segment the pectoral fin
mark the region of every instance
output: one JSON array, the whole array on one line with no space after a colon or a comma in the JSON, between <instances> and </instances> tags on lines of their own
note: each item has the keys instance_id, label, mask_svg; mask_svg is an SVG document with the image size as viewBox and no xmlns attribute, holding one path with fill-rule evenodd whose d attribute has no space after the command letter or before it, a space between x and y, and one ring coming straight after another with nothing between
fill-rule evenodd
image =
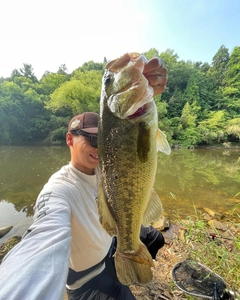
<instances>
[{"instance_id":1,"label":"pectoral fin","mask_svg":"<svg viewBox=\"0 0 240 300\"><path fill-rule=\"evenodd\" d=\"M171 153L171 149L168 142L165 134L159 129L157 131L157 151L160 151L168 155Z\"/></svg>"},{"instance_id":2,"label":"pectoral fin","mask_svg":"<svg viewBox=\"0 0 240 300\"><path fill-rule=\"evenodd\" d=\"M107 231L109 235L113 236L117 235L117 225L113 216L109 208L105 195L103 186L103 182L102 179L99 186L98 199L98 206L99 216L100 222L103 228Z\"/></svg>"},{"instance_id":3,"label":"pectoral fin","mask_svg":"<svg viewBox=\"0 0 240 300\"><path fill-rule=\"evenodd\" d=\"M143 219L143 225L148 226L153 222L157 221L161 217L162 211L162 203L157 194L153 189L152 191L149 202L144 214Z\"/></svg>"}]
</instances>

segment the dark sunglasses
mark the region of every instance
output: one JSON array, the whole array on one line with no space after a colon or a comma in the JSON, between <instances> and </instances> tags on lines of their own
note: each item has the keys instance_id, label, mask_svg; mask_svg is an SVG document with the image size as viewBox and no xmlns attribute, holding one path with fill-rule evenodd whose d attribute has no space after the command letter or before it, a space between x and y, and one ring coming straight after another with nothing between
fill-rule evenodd
<instances>
[{"instance_id":1,"label":"dark sunglasses","mask_svg":"<svg viewBox=\"0 0 240 300\"><path fill-rule=\"evenodd\" d=\"M81 135L85 137L89 138L90 144L93 148L97 148L97 140L98 136L96 135L90 135L87 133L79 129L75 130L73 130L70 132L74 135Z\"/></svg>"}]
</instances>

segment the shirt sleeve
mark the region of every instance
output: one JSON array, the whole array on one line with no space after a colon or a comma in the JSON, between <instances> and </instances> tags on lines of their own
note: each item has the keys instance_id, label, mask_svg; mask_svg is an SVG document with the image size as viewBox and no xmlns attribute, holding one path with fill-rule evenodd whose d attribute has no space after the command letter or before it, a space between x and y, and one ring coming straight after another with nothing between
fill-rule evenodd
<instances>
[{"instance_id":1,"label":"shirt sleeve","mask_svg":"<svg viewBox=\"0 0 240 300\"><path fill-rule=\"evenodd\" d=\"M71 209L67 199L64 199L62 193L50 191L45 191L40 194L37 200L35 208L34 222L30 227L19 244L16 245L5 257L0 267L0 300L4 300L8 299L15 300L23 299L36 300L63 299L64 295L69 263L71 239Z\"/></svg>"}]
</instances>

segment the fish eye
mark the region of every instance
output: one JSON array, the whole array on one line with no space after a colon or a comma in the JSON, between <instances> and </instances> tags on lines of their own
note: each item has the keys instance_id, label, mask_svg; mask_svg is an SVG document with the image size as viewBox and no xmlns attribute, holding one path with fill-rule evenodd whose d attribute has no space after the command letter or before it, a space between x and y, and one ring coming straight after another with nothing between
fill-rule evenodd
<instances>
[{"instance_id":1,"label":"fish eye","mask_svg":"<svg viewBox=\"0 0 240 300\"><path fill-rule=\"evenodd\" d=\"M105 84L110 84L111 80L112 80L112 76L107 76L105 80Z\"/></svg>"}]
</instances>

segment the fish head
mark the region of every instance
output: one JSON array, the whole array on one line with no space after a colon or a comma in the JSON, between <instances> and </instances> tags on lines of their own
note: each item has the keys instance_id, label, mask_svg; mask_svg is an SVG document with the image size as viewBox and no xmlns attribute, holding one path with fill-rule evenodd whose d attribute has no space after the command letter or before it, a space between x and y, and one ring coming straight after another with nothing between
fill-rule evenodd
<instances>
[{"instance_id":1,"label":"fish head","mask_svg":"<svg viewBox=\"0 0 240 300\"><path fill-rule=\"evenodd\" d=\"M149 85L147 80L143 73L144 65L146 64L147 60L144 55L136 53L126 53L121 57L108 63L105 68L102 85L102 95L101 100L105 103L101 103L102 109L107 107L115 116L121 119L126 119L133 120L144 115L152 108L153 96L154 95L153 88Z\"/></svg>"}]
</instances>

